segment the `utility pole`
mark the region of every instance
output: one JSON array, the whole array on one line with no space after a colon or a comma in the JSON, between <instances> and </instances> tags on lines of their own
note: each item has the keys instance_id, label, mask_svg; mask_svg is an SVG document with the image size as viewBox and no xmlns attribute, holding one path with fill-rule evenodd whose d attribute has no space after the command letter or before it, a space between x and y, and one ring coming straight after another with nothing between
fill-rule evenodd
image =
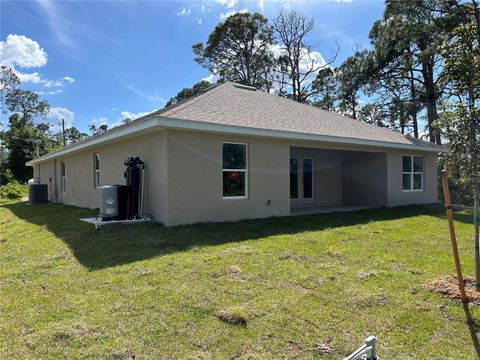
<instances>
[{"instance_id":1,"label":"utility pole","mask_svg":"<svg viewBox=\"0 0 480 360\"><path fill-rule=\"evenodd\" d=\"M65 127L64 119L62 119L62 127L63 143L64 148L66 145Z\"/></svg>"}]
</instances>

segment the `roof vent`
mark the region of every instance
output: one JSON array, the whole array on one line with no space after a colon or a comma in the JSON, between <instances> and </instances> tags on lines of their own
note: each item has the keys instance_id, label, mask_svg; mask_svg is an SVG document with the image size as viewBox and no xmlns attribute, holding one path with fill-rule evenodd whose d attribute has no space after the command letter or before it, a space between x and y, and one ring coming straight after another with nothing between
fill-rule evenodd
<instances>
[{"instance_id":1,"label":"roof vent","mask_svg":"<svg viewBox=\"0 0 480 360\"><path fill-rule=\"evenodd\" d=\"M240 89L248 90L252 91L256 91L258 90L254 87L249 86L241 84L234 83L233 86Z\"/></svg>"}]
</instances>

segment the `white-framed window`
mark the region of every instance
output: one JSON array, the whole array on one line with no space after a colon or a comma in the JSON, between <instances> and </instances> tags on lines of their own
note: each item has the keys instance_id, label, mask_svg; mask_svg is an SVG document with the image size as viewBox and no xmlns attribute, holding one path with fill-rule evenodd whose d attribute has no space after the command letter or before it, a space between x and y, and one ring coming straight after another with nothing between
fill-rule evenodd
<instances>
[{"instance_id":1,"label":"white-framed window","mask_svg":"<svg viewBox=\"0 0 480 360\"><path fill-rule=\"evenodd\" d=\"M93 182L94 188L98 188L100 185L100 157L99 153L94 153L93 156L93 161L94 177Z\"/></svg>"},{"instance_id":2,"label":"white-framed window","mask_svg":"<svg viewBox=\"0 0 480 360\"><path fill-rule=\"evenodd\" d=\"M66 162L62 161L60 163L61 185L61 190L62 194L66 193L66 174L65 163Z\"/></svg>"},{"instance_id":3,"label":"white-framed window","mask_svg":"<svg viewBox=\"0 0 480 360\"><path fill-rule=\"evenodd\" d=\"M246 143L227 142L223 142L222 171L223 197L225 199L231 199L248 198L248 148Z\"/></svg>"},{"instance_id":4,"label":"white-framed window","mask_svg":"<svg viewBox=\"0 0 480 360\"><path fill-rule=\"evenodd\" d=\"M423 173L424 161L423 157L417 156L413 156L410 155L402 157L402 191L422 191L424 178Z\"/></svg>"}]
</instances>

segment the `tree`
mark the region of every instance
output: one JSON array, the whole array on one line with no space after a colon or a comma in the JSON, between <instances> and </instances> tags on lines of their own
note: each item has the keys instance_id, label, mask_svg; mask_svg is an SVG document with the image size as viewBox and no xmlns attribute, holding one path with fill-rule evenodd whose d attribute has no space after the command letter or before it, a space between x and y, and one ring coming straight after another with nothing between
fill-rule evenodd
<instances>
[{"instance_id":1,"label":"tree","mask_svg":"<svg viewBox=\"0 0 480 360\"><path fill-rule=\"evenodd\" d=\"M3 65L0 68L0 96L2 99L4 95L9 92L13 90L19 83L20 82L18 77L11 68L8 67Z\"/></svg>"},{"instance_id":2,"label":"tree","mask_svg":"<svg viewBox=\"0 0 480 360\"><path fill-rule=\"evenodd\" d=\"M380 104L371 103L364 106L359 109L358 114L358 119L365 122L382 127L388 126L387 125L384 120L389 118L387 110Z\"/></svg>"},{"instance_id":3,"label":"tree","mask_svg":"<svg viewBox=\"0 0 480 360\"><path fill-rule=\"evenodd\" d=\"M71 127L66 129L65 130L65 134L66 142L69 144L78 142L88 137L88 134L81 132L76 128L75 127ZM63 139L63 134L59 133L57 137L60 139L61 136Z\"/></svg>"},{"instance_id":4,"label":"tree","mask_svg":"<svg viewBox=\"0 0 480 360\"><path fill-rule=\"evenodd\" d=\"M439 53L439 46L459 19L455 16L450 16L449 12L440 12L435 9L449 9L455 1L415 0L407 0L401 1L387 0L385 13L382 20L376 22L370 34L371 39L377 58L376 62L379 70L383 72L382 77L390 80L394 79L401 87L408 87L409 91L410 104L409 111L414 123L414 132L418 134L418 130L415 118L418 110L418 103L422 104L426 109L430 142L441 144L441 138L435 126L435 122L438 117L438 104L445 91L446 84L443 72L443 60Z\"/></svg>"},{"instance_id":5,"label":"tree","mask_svg":"<svg viewBox=\"0 0 480 360\"><path fill-rule=\"evenodd\" d=\"M357 118L357 114L359 107L359 100L362 87L364 87L369 76L368 70L369 68L368 64L370 60L368 51L364 50L358 50L355 54L346 59L336 70L337 77L339 85L338 86L337 98L339 102L339 108L342 113L355 119Z\"/></svg>"},{"instance_id":6,"label":"tree","mask_svg":"<svg viewBox=\"0 0 480 360\"><path fill-rule=\"evenodd\" d=\"M290 11L280 10L272 23L280 53L276 60L275 74L275 80L279 86L279 93L284 94L290 92L289 97L293 100L304 103L318 91L312 84L319 71L325 68L335 60L336 54L328 63L314 54L312 47L307 41L308 36L311 35L314 28L314 20L297 11Z\"/></svg>"},{"instance_id":7,"label":"tree","mask_svg":"<svg viewBox=\"0 0 480 360\"><path fill-rule=\"evenodd\" d=\"M480 292L479 221L480 152L480 17L479 16L468 17L467 23L457 27L451 34L449 39L442 46L442 54L445 60L445 73L452 88L453 100L448 103L439 121L439 126L443 129L442 133L449 143L450 151L442 156L441 160L447 168L454 168L473 191L474 203L474 222L475 234L474 238L475 254L476 290ZM477 9L473 14L478 14L478 6L474 1L472 5Z\"/></svg>"},{"instance_id":8,"label":"tree","mask_svg":"<svg viewBox=\"0 0 480 360\"><path fill-rule=\"evenodd\" d=\"M50 132L50 125L41 123L36 126L33 122L34 117L42 117L47 114L49 107L48 103L39 99L38 95L30 91L16 88L5 95L5 104L7 109L12 113L9 118L8 129L0 133L0 137L8 152L6 162L6 166L16 180L23 182L27 181L32 175L32 168L26 166L26 162L37 156L40 156L55 148L58 144Z\"/></svg>"},{"instance_id":9,"label":"tree","mask_svg":"<svg viewBox=\"0 0 480 360\"><path fill-rule=\"evenodd\" d=\"M203 92L204 91L212 85L209 81L201 80L195 84L190 88L184 88L173 97L166 103L165 107L168 107L177 103L181 101L184 101Z\"/></svg>"},{"instance_id":10,"label":"tree","mask_svg":"<svg viewBox=\"0 0 480 360\"><path fill-rule=\"evenodd\" d=\"M20 182L25 182L32 177L32 168L26 166L26 162L34 158L45 154L59 147L61 145L50 132L50 125L43 123L35 125L31 122L25 124L20 114L16 113L10 116L9 121L9 126L7 130L0 133L0 138L8 151L6 162L6 167L12 174L14 178Z\"/></svg>"},{"instance_id":11,"label":"tree","mask_svg":"<svg viewBox=\"0 0 480 360\"><path fill-rule=\"evenodd\" d=\"M226 18L224 22L218 24L210 35L206 44L198 43L192 46L196 62L205 67L213 74L219 74L222 80L234 81L245 85L266 88L268 81L265 77L266 70L272 66L272 59L270 49L273 42L272 30L266 18L257 13L236 13Z\"/></svg>"},{"instance_id":12,"label":"tree","mask_svg":"<svg viewBox=\"0 0 480 360\"><path fill-rule=\"evenodd\" d=\"M94 124L90 124L89 126L89 130L91 131L93 135L97 135L101 133L105 133L108 129L108 125L107 124L103 124L99 126L97 126Z\"/></svg>"},{"instance_id":13,"label":"tree","mask_svg":"<svg viewBox=\"0 0 480 360\"><path fill-rule=\"evenodd\" d=\"M330 111L335 111L335 105L338 89L337 90L338 84L335 72L333 68L327 67L318 71L316 78L312 83L312 88L315 93L314 100L312 104L325 110Z\"/></svg>"},{"instance_id":14,"label":"tree","mask_svg":"<svg viewBox=\"0 0 480 360\"><path fill-rule=\"evenodd\" d=\"M22 125L27 126L35 116L43 117L47 115L49 108L47 101L40 101L38 95L31 91L16 88L6 94L5 99L6 108L12 113L18 113L20 116L15 120L19 122L18 126Z\"/></svg>"}]
</instances>

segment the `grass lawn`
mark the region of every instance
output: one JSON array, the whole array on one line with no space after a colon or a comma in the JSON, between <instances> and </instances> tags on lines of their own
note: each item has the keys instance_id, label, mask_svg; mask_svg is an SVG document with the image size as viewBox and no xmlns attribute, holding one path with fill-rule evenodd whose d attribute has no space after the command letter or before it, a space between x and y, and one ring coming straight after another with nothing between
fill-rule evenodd
<instances>
[{"instance_id":1,"label":"grass lawn","mask_svg":"<svg viewBox=\"0 0 480 360\"><path fill-rule=\"evenodd\" d=\"M105 228L98 231L77 219L96 212L61 205L27 206L19 202L0 206L0 359L110 358L115 359L255 359L260 358L341 359L362 344L370 333L378 336L378 352L382 359L477 359L479 351L477 336L480 331L480 306L465 307L424 290L422 284L440 275L455 273L444 212L441 206L419 206L319 215L166 228L156 224ZM465 273L472 275L474 271L471 216L466 209L455 213L459 247ZM222 311L228 314L239 314L245 318L247 326L237 326L223 322L216 316Z\"/></svg>"}]
</instances>

